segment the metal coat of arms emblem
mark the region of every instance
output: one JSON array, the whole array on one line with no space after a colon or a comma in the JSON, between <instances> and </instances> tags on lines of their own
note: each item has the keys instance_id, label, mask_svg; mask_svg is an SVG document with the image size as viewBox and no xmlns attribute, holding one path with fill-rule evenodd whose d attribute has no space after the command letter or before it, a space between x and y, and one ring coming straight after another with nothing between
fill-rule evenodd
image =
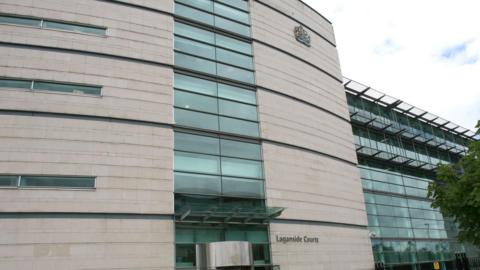
<instances>
[{"instance_id":1,"label":"metal coat of arms emblem","mask_svg":"<svg viewBox=\"0 0 480 270\"><path fill-rule=\"evenodd\" d=\"M309 47L311 46L311 38L307 31L300 25L301 26L296 26L294 29L294 34L297 41Z\"/></svg>"}]
</instances>

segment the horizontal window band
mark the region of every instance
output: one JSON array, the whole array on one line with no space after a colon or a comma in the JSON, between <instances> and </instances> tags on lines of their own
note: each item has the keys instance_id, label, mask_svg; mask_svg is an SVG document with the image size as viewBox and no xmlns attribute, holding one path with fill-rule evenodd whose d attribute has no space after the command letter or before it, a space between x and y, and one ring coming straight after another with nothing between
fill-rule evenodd
<instances>
[{"instance_id":1,"label":"horizontal window band","mask_svg":"<svg viewBox=\"0 0 480 270\"><path fill-rule=\"evenodd\" d=\"M96 177L92 176L73 176L51 175L22 175L0 174L0 188L27 189L61 189L84 190L95 189L95 183Z\"/></svg>"},{"instance_id":2,"label":"horizontal window band","mask_svg":"<svg viewBox=\"0 0 480 270\"><path fill-rule=\"evenodd\" d=\"M83 94L88 95L101 96L101 92L102 86L81 84L73 84L69 82L48 81L44 80L28 79L22 79L6 77L0 77L0 88L27 89L33 91L44 91L55 92L68 93Z\"/></svg>"},{"instance_id":3,"label":"horizontal window band","mask_svg":"<svg viewBox=\"0 0 480 270\"><path fill-rule=\"evenodd\" d=\"M349 223L332 222L328 221L306 220L295 219L281 218L276 218L270 221L271 224L294 224L303 225L322 226L331 227L352 228L365 230L368 230L368 226L366 225L353 224Z\"/></svg>"},{"instance_id":4,"label":"horizontal window band","mask_svg":"<svg viewBox=\"0 0 480 270\"><path fill-rule=\"evenodd\" d=\"M207 94L184 89L178 87L174 87L174 90L177 91L189 93L197 95L202 96L213 98L220 100L228 101L237 103L251 106L255 107L259 107L258 106L257 104L249 103L232 99L227 98L216 95L211 95ZM250 91L252 91L248 89L246 89L244 90Z\"/></svg>"},{"instance_id":5,"label":"horizontal window band","mask_svg":"<svg viewBox=\"0 0 480 270\"><path fill-rule=\"evenodd\" d=\"M264 182L266 180L263 178L246 177L238 176L234 176L228 175L218 174L200 173L192 171L187 171L174 169L173 171L175 172L189 174L203 176L201 175L210 176L220 177L229 178L236 178L246 180L255 180L260 182ZM177 149L176 151L178 151ZM183 150L182 152L184 152Z\"/></svg>"},{"instance_id":6,"label":"horizontal window band","mask_svg":"<svg viewBox=\"0 0 480 270\"><path fill-rule=\"evenodd\" d=\"M192 41L210 46L217 48L218 48L234 53L244 56L253 58L253 54L249 54L242 52L229 48L222 46L220 46L214 43L211 43L197 39L179 34L175 33L174 32L174 37L178 37ZM181 52L183 51L178 51Z\"/></svg>"},{"instance_id":7,"label":"horizontal window band","mask_svg":"<svg viewBox=\"0 0 480 270\"><path fill-rule=\"evenodd\" d=\"M266 200L265 196L261 197L249 196L233 196L222 194L216 194L196 193L184 192L180 192L174 191L174 194L178 195L195 196L209 196L213 197L224 198L229 199L227 198L238 199L243 199L262 200Z\"/></svg>"},{"instance_id":8,"label":"horizontal window band","mask_svg":"<svg viewBox=\"0 0 480 270\"><path fill-rule=\"evenodd\" d=\"M175 1L174 0L175 3L189 8L194 9L203 13L214 16L217 16L221 18L226 19L235 23L237 23L247 27L251 27L251 25L247 23L242 22L238 20L230 18L224 15L217 13L215 13L215 8L211 11L206 10L183 2ZM237 10L238 11L247 14L250 20L250 13L247 11L232 7L232 8ZM224 6L231 7L231 6L222 2L214 1L211 2L213 3L217 3Z\"/></svg>"},{"instance_id":9,"label":"horizontal window band","mask_svg":"<svg viewBox=\"0 0 480 270\"><path fill-rule=\"evenodd\" d=\"M176 152L187 153L204 155L209 156L222 158L222 157L226 158L243 160L247 161L251 161L262 162L262 160L260 159L253 159L245 158L234 156L218 155L200 152L190 151L175 149L173 150ZM217 174L205 174L208 175L215 175ZM189 172L187 171L178 171L181 172ZM257 178L260 179L264 179L262 178ZM205 173L201 173L199 174L203 174ZM222 175L217 175L219 176L221 176ZM231 176L234 177L236 176ZM249 177L244 177L247 178ZM242 178L241 176L240 178Z\"/></svg>"},{"instance_id":10,"label":"horizontal window band","mask_svg":"<svg viewBox=\"0 0 480 270\"><path fill-rule=\"evenodd\" d=\"M180 54L186 55L200 59L216 63L222 64L240 69L250 72L254 73L255 71L254 69L250 69L236 65L226 62L216 60L216 59L209 58L193 54L193 53L183 51L176 49L173 50L173 51ZM215 75L218 76L220 75Z\"/></svg>"},{"instance_id":11,"label":"horizontal window band","mask_svg":"<svg viewBox=\"0 0 480 270\"><path fill-rule=\"evenodd\" d=\"M141 219L150 220L174 220L174 214L149 214L127 213L109 213L77 212L0 212L0 219L136 219L143 220Z\"/></svg>"},{"instance_id":12,"label":"horizontal window band","mask_svg":"<svg viewBox=\"0 0 480 270\"><path fill-rule=\"evenodd\" d=\"M375 238L371 238L372 241L377 240L396 241L424 241L429 242L448 241L455 241L458 239L454 238L417 238L411 237L413 238L392 237L373 237ZM418 251L416 252L420 252L422 251Z\"/></svg>"},{"instance_id":13,"label":"horizontal window band","mask_svg":"<svg viewBox=\"0 0 480 270\"><path fill-rule=\"evenodd\" d=\"M199 113L222 117L239 120L253 123L258 124L259 124L259 121L256 121L243 118L236 117L228 115L221 114L217 114L204 111L192 109L188 109L183 107L175 106L176 105L172 106L177 109L179 109L187 111Z\"/></svg>"},{"instance_id":14,"label":"horizontal window band","mask_svg":"<svg viewBox=\"0 0 480 270\"><path fill-rule=\"evenodd\" d=\"M195 21L185 17L178 16L174 14L169 14L174 17L174 21L180 23L188 25L194 27L217 34L218 34L238 40L244 42L252 44L252 38L235 33L222 28L218 28L208 24L197 21Z\"/></svg>"},{"instance_id":15,"label":"horizontal window band","mask_svg":"<svg viewBox=\"0 0 480 270\"><path fill-rule=\"evenodd\" d=\"M314 33L318 36L323 39L328 43L334 47L336 47L336 44L328 39L315 30L311 28L311 27L304 24L300 21L272 6L268 4L263 1L259 0L251 0L261 4L282 15L290 19L303 26ZM331 22L327 20L319 13L315 11L318 14L328 22L331 24Z\"/></svg>"},{"instance_id":16,"label":"horizontal window band","mask_svg":"<svg viewBox=\"0 0 480 270\"><path fill-rule=\"evenodd\" d=\"M106 36L107 27L105 27L92 25L61 20L57 20L53 19L19 15L15 14L10 14L0 13L0 24L7 24L24 26L33 27L41 29L48 29L66 31L68 32L86 34L100 36Z\"/></svg>"},{"instance_id":17,"label":"horizontal window band","mask_svg":"<svg viewBox=\"0 0 480 270\"><path fill-rule=\"evenodd\" d=\"M386 195L402 198L407 199L412 199L424 201L428 202L432 202L430 199L423 197L414 196L410 195L406 195L402 194L389 192L376 190L367 189L363 188L364 192L371 194Z\"/></svg>"}]
</instances>

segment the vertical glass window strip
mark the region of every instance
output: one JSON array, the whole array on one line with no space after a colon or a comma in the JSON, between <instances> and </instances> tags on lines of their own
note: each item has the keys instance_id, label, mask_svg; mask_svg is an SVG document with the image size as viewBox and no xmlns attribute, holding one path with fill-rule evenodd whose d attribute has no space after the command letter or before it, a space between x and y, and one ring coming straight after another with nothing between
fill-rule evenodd
<instances>
[{"instance_id":1,"label":"vertical glass window strip","mask_svg":"<svg viewBox=\"0 0 480 270\"><path fill-rule=\"evenodd\" d=\"M230 197L264 198L263 168L261 160L261 154L260 145L253 143L189 133L175 132L175 192L178 193L212 195L218 195Z\"/></svg>"},{"instance_id":2,"label":"vertical glass window strip","mask_svg":"<svg viewBox=\"0 0 480 270\"><path fill-rule=\"evenodd\" d=\"M179 125L224 132L257 137L259 137L258 116L255 93L254 91L224 84L220 84L210 81L179 74L175 74L175 98L174 102L175 110L175 122Z\"/></svg>"}]
</instances>

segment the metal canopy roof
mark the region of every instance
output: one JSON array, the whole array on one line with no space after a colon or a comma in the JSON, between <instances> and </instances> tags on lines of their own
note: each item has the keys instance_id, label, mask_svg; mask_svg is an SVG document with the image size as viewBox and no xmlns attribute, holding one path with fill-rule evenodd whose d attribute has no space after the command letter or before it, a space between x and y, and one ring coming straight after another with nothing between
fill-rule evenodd
<instances>
[{"instance_id":1,"label":"metal canopy roof","mask_svg":"<svg viewBox=\"0 0 480 270\"><path fill-rule=\"evenodd\" d=\"M176 222L215 223L230 223L253 224L263 224L268 222L274 218L280 216L285 208L279 207L234 207L223 205L208 205L202 203L192 204L185 205L179 209L175 209Z\"/></svg>"},{"instance_id":2,"label":"metal canopy roof","mask_svg":"<svg viewBox=\"0 0 480 270\"><path fill-rule=\"evenodd\" d=\"M355 81L344 77L343 80L344 81L343 85L347 92L353 95L364 98L379 104L385 107L390 108L409 117L417 119L449 132L455 135L474 140L480 140L480 136L476 135L474 132L428 112L395 98Z\"/></svg>"}]
</instances>

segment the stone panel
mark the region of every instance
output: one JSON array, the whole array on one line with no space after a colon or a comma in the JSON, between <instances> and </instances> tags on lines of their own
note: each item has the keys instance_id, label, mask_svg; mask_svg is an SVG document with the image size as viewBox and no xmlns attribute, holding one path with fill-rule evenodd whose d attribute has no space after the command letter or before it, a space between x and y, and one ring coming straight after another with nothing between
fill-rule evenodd
<instances>
[{"instance_id":1,"label":"stone panel","mask_svg":"<svg viewBox=\"0 0 480 270\"><path fill-rule=\"evenodd\" d=\"M297 224L277 222L273 222L270 227L270 231L272 242L271 246L273 259L273 263L281 265L281 270L330 270L334 269L357 270L369 270L373 269L373 255L367 229L359 227L332 226L327 224ZM294 242L284 243L275 241L277 237L291 237L300 236L303 242ZM317 238L319 242L306 242L302 239L306 236L311 239Z\"/></svg>"},{"instance_id":2,"label":"stone panel","mask_svg":"<svg viewBox=\"0 0 480 270\"><path fill-rule=\"evenodd\" d=\"M361 225L366 227L367 223L364 201L358 168L353 165L314 153L264 142L262 146L263 148L266 191L268 205L278 207L285 207L286 209L279 218L284 219L309 220Z\"/></svg>"},{"instance_id":3,"label":"stone panel","mask_svg":"<svg viewBox=\"0 0 480 270\"><path fill-rule=\"evenodd\" d=\"M0 174L37 175L96 176L96 190L46 189L0 189L0 212L92 212L173 214L173 133L171 129L151 126L101 121L31 116L0 115L2 126L0 130Z\"/></svg>"},{"instance_id":4,"label":"stone panel","mask_svg":"<svg viewBox=\"0 0 480 270\"><path fill-rule=\"evenodd\" d=\"M258 93L262 137L280 142L303 147L331 155L355 163L357 162L353 140L351 127L349 123L319 109L280 95L265 91L259 90Z\"/></svg>"},{"instance_id":5,"label":"stone panel","mask_svg":"<svg viewBox=\"0 0 480 270\"><path fill-rule=\"evenodd\" d=\"M49 29L41 29L33 27L6 25L0 25L0 34L3 42L7 42L32 45L36 45L118 55L169 64L173 64L173 20L171 16L152 11L115 4L104 1L84 0L45 0L39 1L17 0L9 0L0 2L0 12L10 14L24 16L30 16L54 20L99 26L107 28L107 35L103 37L94 35ZM128 1L165 10L170 12L173 8L173 1L162 0Z\"/></svg>"},{"instance_id":6,"label":"stone panel","mask_svg":"<svg viewBox=\"0 0 480 270\"><path fill-rule=\"evenodd\" d=\"M252 31L254 39L264 42L289 53L306 61L324 70L337 78L341 79L342 77L340 70L338 55L335 47L316 34L306 29L311 38L311 47L307 47L296 40L294 34L294 28L300 24L284 15L279 13L272 9L263 5L256 3L254 9L252 9Z\"/></svg>"},{"instance_id":7,"label":"stone panel","mask_svg":"<svg viewBox=\"0 0 480 270\"><path fill-rule=\"evenodd\" d=\"M335 39L332 24L330 23L324 18L309 7L305 5L302 1L294 0L255 0L254 5L254 9L258 8L257 6L262 4L256 2L262 2L290 16L299 21L303 24L310 27L323 36L331 42L335 44Z\"/></svg>"},{"instance_id":8,"label":"stone panel","mask_svg":"<svg viewBox=\"0 0 480 270\"><path fill-rule=\"evenodd\" d=\"M9 77L23 79L32 79L79 84L103 86L101 97L97 96L36 90L8 89L3 88L0 92L0 109L27 110L100 116L169 123L173 122L172 109L173 99L172 95L173 73L171 69L158 66L86 55L47 51L33 49L10 47L1 47L0 66L0 77Z\"/></svg>"},{"instance_id":9,"label":"stone panel","mask_svg":"<svg viewBox=\"0 0 480 270\"><path fill-rule=\"evenodd\" d=\"M32 218L13 218L0 218L0 269L31 270L50 270L54 269L71 270L127 269L148 270L169 270L174 269L174 227L172 221L155 219L103 218L74 218L64 217L44 218L40 217Z\"/></svg>"},{"instance_id":10,"label":"stone panel","mask_svg":"<svg viewBox=\"0 0 480 270\"><path fill-rule=\"evenodd\" d=\"M311 66L282 52L259 43L254 43L255 58L256 80L258 86L277 91L305 101L330 111L341 116L347 120L349 116L346 101L345 91L340 82Z\"/></svg>"}]
</instances>

